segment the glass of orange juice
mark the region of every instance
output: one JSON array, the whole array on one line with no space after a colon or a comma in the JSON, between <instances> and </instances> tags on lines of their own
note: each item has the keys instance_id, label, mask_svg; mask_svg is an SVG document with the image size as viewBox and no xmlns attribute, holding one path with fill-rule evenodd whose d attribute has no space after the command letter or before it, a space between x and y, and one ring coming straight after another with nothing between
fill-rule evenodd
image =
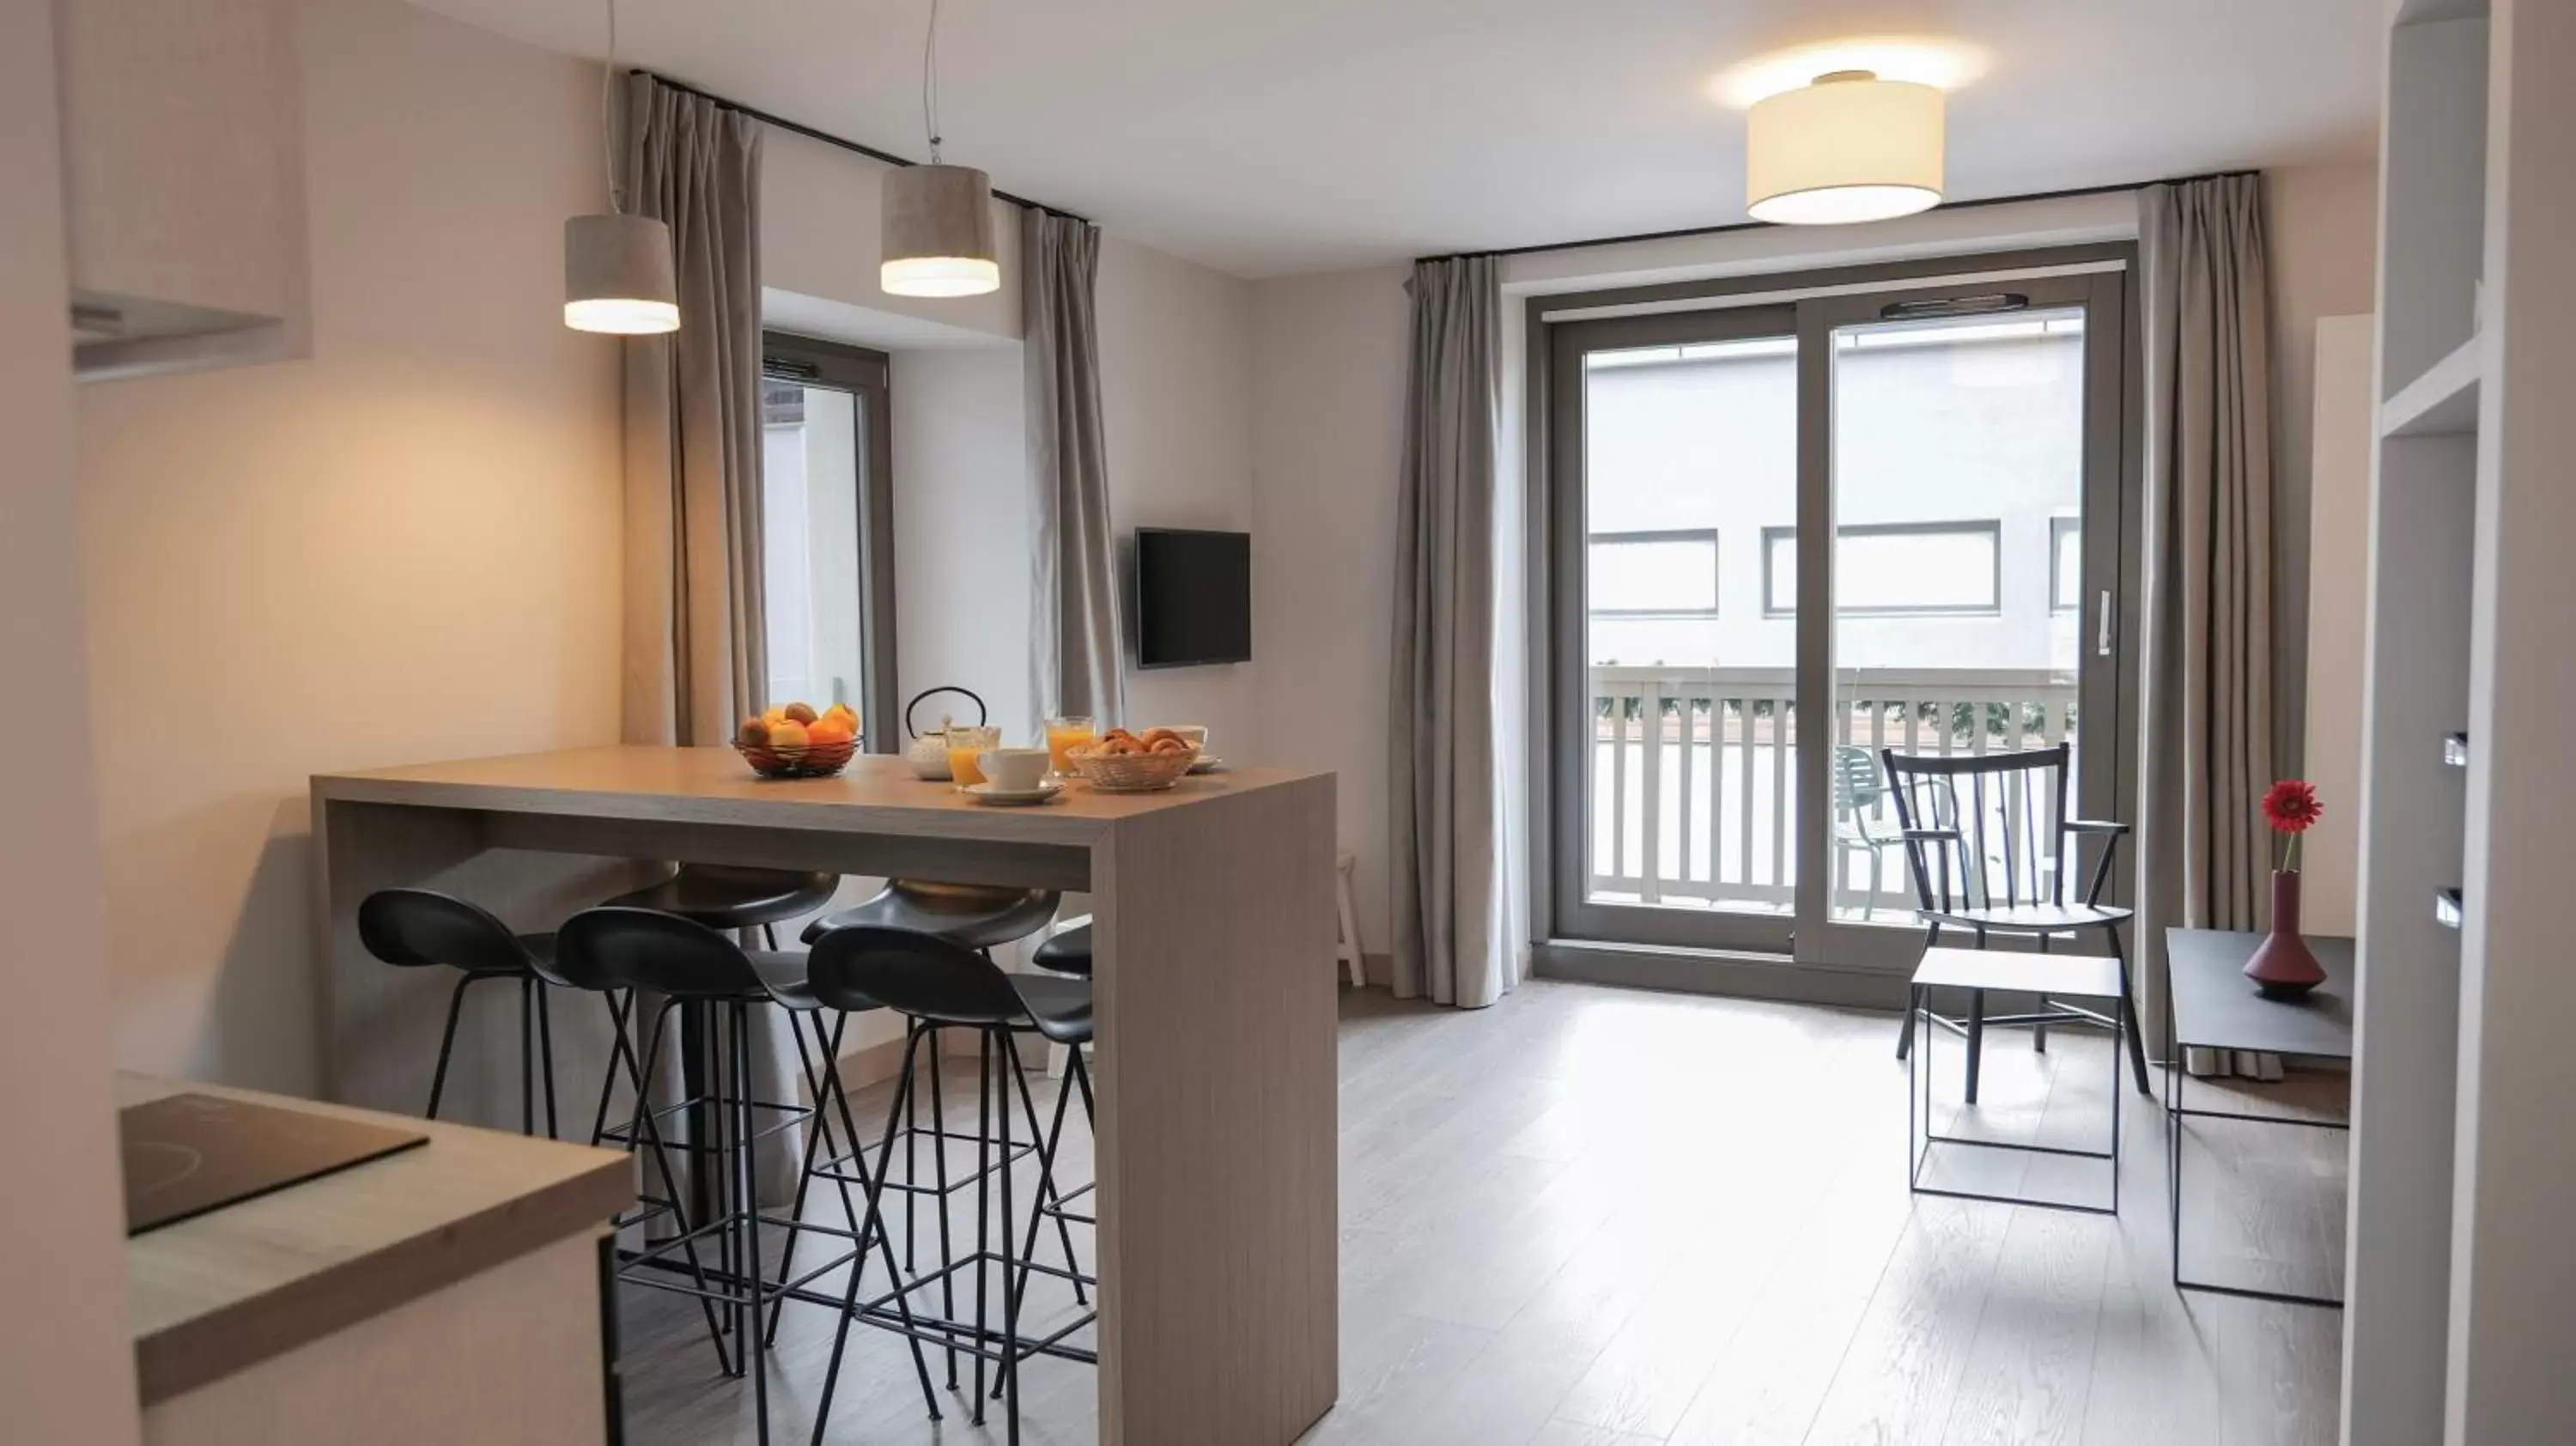
<instances>
[{"instance_id":1,"label":"glass of orange juice","mask_svg":"<svg viewBox=\"0 0 2576 1446\"><path fill-rule=\"evenodd\" d=\"M1050 755L1051 767L1058 776L1070 776L1073 771L1068 754L1070 749L1092 743L1097 737L1094 719L1088 716L1060 715L1046 718L1044 724L1046 745Z\"/></svg>"},{"instance_id":2,"label":"glass of orange juice","mask_svg":"<svg viewBox=\"0 0 2576 1446\"><path fill-rule=\"evenodd\" d=\"M1002 729L994 726L951 726L946 730L945 739L952 779L960 788L985 782L976 760L979 753L1002 746Z\"/></svg>"}]
</instances>

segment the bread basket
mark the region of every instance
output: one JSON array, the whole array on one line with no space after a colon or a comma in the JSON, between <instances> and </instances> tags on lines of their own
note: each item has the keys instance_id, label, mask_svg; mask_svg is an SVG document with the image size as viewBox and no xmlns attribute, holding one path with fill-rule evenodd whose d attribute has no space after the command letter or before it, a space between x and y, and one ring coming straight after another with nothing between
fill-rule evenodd
<instances>
[{"instance_id":1,"label":"bread basket","mask_svg":"<svg viewBox=\"0 0 2576 1446\"><path fill-rule=\"evenodd\" d=\"M1170 789L1184 777L1199 755L1195 748L1164 752L1106 753L1094 745L1069 749L1065 756L1079 778L1101 792L1144 792Z\"/></svg>"}]
</instances>

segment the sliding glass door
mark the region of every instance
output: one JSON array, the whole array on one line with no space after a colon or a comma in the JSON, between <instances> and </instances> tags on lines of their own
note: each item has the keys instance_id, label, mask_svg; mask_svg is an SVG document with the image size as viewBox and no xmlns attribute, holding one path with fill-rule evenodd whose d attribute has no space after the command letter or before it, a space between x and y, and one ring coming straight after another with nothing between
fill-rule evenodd
<instances>
[{"instance_id":1,"label":"sliding glass door","mask_svg":"<svg viewBox=\"0 0 2576 1446\"><path fill-rule=\"evenodd\" d=\"M2071 745L2086 807L2118 813L2126 300L2116 262L1969 285L1831 286L1797 299L1571 320L1548 327L1553 558L1553 922L1559 939L1711 948L1853 967L1900 965L1919 942L1906 863L1877 751L1949 753Z\"/></svg>"}]
</instances>

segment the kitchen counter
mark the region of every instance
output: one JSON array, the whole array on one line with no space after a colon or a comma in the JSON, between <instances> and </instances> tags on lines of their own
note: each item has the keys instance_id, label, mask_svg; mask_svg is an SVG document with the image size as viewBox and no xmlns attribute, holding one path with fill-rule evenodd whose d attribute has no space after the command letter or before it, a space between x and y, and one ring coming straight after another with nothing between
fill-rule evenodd
<instances>
[{"instance_id":1,"label":"kitchen counter","mask_svg":"<svg viewBox=\"0 0 2576 1446\"><path fill-rule=\"evenodd\" d=\"M1078 785L1042 807L987 808L884 757L860 757L837 779L762 781L729 748L608 747L317 776L312 789L335 1099L406 1107L426 1087L446 998L440 981L373 961L356 939L355 909L370 891L399 884L444 887L480 901L520 928L553 928L570 910L613 893L600 870L618 860L680 861L1088 891L1093 912L1100 1288L1099 1439L1110 1446L1287 1446L1332 1405L1338 1389L1334 778L1329 774L1257 767L1190 778L1162 794L1100 794ZM459 1058L514 1062L516 1025L495 1018L459 1040Z\"/></svg>"},{"instance_id":2,"label":"kitchen counter","mask_svg":"<svg viewBox=\"0 0 2576 1446\"><path fill-rule=\"evenodd\" d=\"M182 1092L206 1093L304 1112L362 1119L426 1133L429 1143L147 1232L127 1241L129 1307L147 1440L299 1439L293 1421L345 1384L328 1379L349 1356L380 1352L403 1358L405 1335L445 1313L482 1317L472 1298L533 1258L554 1251L587 1269L588 1305L572 1304L587 1328L587 1354L553 1345L542 1359L562 1363L571 1379L554 1383L577 1411L601 1412L595 1243L610 1216L632 1202L633 1169L625 1154L234 1089L128 1075L121 1079L122 1103L131 1105ZM482 1326L497 1342L532 1324L495 1310ZM435 1380L439 1361L415 1358L414 1379Z\"/></svg>"}]
</instances>

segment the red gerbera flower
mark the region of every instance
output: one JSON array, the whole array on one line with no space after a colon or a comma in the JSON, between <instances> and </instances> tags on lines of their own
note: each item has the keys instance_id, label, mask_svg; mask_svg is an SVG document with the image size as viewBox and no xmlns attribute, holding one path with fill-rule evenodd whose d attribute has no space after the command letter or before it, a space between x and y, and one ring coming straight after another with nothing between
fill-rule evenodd
<instances>
[{"instance_id":1,"label":"red gerbera flower","mask_svg":"<svg viewBox=\"0 0 2576 1446\"><path fill-rule=\"evenodd\" d=\"M2304 780L2281 780L2271 786L2261 800L2261 809L2272 829L2285 836L2281 868L2286 872L2297 868L2299 837L2319 819L2322 809L2313 786Z\"/></svg>"},{"instance_id":2,"label":"red gerbera flower","mask_svg":"<svg viewBox=\"0 0 2576 1446\"><path fill-rule=\"evenodd\" d=\"M2271 827L2277 831L2290 834L2302 833L2318 820L2322 810L2313 785L2301 780L2283 780L2273 784L2261 800L2261 808Z\"/></svg>"}]
</instances>

